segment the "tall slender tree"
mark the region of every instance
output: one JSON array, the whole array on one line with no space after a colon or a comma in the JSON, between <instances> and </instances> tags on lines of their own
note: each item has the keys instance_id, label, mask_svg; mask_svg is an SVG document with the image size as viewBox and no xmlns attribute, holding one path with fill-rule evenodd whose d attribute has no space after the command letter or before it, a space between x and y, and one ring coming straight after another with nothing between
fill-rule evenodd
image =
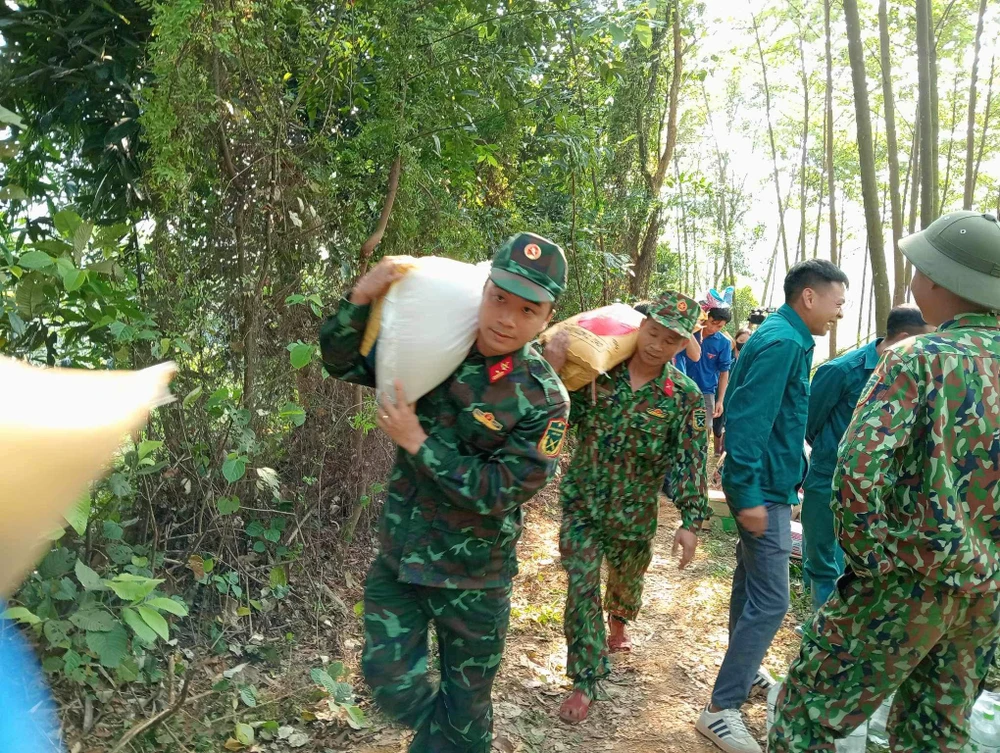
<instances>
[{"instance_id":1,"label":"tall slender tree","mask_svg":"<svg viewBox=\"0 0 1000 753\"><path fill-rule=\"evenodd\" d=\"M891 307L875 167L870 109L865 68L865 55L861 40L861 24L856 0L844 0L843 4L848 38L848 49L855 102L857 135L863 199L876 305L876 323L879 334L884 334L888 314Z\"/></svg>"},{"instance_id":2,"label":"tall slender tree","mask_svg":"<svg viewBox=\"0 0 1000 753\"><path fill-rule=\"evenodd\" d=\"M932 110L934 100L931 93L930 52L931 41L930 18L930 0L916 0L916 27L917 45L919 128L920 134L920 196L920 216L921 228L925 228L934 220L936 194L933 144L934 134Z\"/></svg>"},{"instance_id":3,"label":"tall slender tree","mask_svg":"<svg viewBox=\"0 0 1000 753\"><path fill-rule=\"evenodd\" d=\"M790 266L789 252L784 219L784 205L781 194L781 188L776 143L772 119L771 94L767 73L767 67L761 40L759 24L755 15L751 13L751 17L762 73L765 98L765 107L772 162L774 186L777 200L779 219L779 234L784 254L786 269Z\"/></svg>"},{"instance_id":4,"label":"tall slender tree","mask_svg":"<svg viewBox=\"0 0 1000 753\"><path fill-rule=\"evenodd\" d=\"M881 61L883 102L886 130L886 138L893 247L894 286L892 300L894 305L899 305L905 297L904 259L899 247L899 242L902 237L902 200L900 194L900 180L894 97L892 83L892 72L887 5L887 0L879 0L878 17L880 37L880 57Z\"/></svg>"},{"instance_id":5,"label":"tall slender tree","mask_svg":"<svg viewBox=\"0 0 1000 753\"><path fill-rule=\"evenodd\" d=\"M974 195L974 165L975 131L978 71L984 25L984 21L987 5L987 0L980 0L977 26L975 39L973 60L970 79L966 142L965 181L964 185L963 208L971 211Z\"/></svg>"},{"instance_id":6,"label":"tall slender tree","mask_svg":"<svg viewBox=\"0 0 1000 753\"><path fill-rule=\"evenodd\" d=\"M833 75L831 0L824 0L825 61L826 65L825 109L825 169L828 186L829 206L830 257L833 264L839 264L839 253L836 200L836 188L833 157L834 153ZM837 322L831 328L829 339L830 349L830 358L835 358L837 351Z\"/></svg>"}]
</instances>

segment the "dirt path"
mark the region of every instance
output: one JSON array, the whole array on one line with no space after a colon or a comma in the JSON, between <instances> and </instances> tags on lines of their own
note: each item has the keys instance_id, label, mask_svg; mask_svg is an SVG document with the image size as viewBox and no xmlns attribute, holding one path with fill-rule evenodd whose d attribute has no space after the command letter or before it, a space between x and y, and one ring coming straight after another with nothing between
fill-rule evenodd
<instances>
[{"instance_id":1,"label":"dirt path","mask_svg":"<svg viewBox=\"0 0 1000 753\"><path fill-rule=\"evenodd\" d=\"M557 549L559 518L558 500L550 492L531 503L520 551L521 571L515 583L511 627L504 661L494 693L496 721L494 751L529 753L568 751L610 751L626 753L707 753L716 750L695 732L694 723L707 700L726 646L729 587L734 561L734 535L714 530L704 537L695 560L684 572L679 571L669 549L678 517L673 505L663 502L652 564L647 575L643 610L632 628L633 650L630 655L615 655L613 674L605 688L610 700L594 704L587 722L573 727L558 721L558 706L571 687L565 677L565 645L561 627L566 584ZM793 631L795 620L788 616L765 663L776 675L782 675L799 643ZM353 750L359 753L395 753L406 749L407 734L391 726L384 726ZM765 701L760 696L745 707L748 724L759 740L764 737Z\"/></svg>"}]
</instances>

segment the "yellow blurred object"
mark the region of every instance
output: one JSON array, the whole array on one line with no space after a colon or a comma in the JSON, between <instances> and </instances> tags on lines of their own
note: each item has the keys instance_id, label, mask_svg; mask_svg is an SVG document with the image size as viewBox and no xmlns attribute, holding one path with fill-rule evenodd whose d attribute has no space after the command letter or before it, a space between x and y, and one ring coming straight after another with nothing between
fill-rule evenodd
<instances>
[{"instance_id":1,"label":"yellow blurred object","mask_svg":"<svg viewBox=\"0 0 1000 753\"><path fill-rule=\"evenodd\" d=\"M565 364L559 375L568 391L575 391L592 382L600 374L605 373L631 356L636 348L639 328L645 316L626 304L618 303L575 315L546 329L538 339L543 345L560 331L566 331L569 337L569 347Z\"/></svg>"},{"instance_id":2,"label":"yellow blurred object","mask_svg":"<svg viewBox=\"0 0 1000 753\"><path fill-rule=\"evenodd\" d=\"M64 515L85 492L89 484L99 478L123 441L146 423L150 409L173 401L167 388L177 369L169 362L137 372L37 368L0 356L0 388L6 400L0 419L0 596L9 596L33 566L49 542L48 534L65 525Z\"/></svg>"},{"instance_id":3,"label":"yellow blurred object","mask_svg":"<svg viewBox=\"0 0 1000 753\"><path fill-rule=\"evenodd\" d=\"M377 299L372 303L359 351L362 356L367 358L379 335L385 296ZM390 257L395 259L398 269L405 273L413 269L417 264L417 258L406 256ZM390 292L398 282L389 287Z\"/></svg>"}]
</instances>

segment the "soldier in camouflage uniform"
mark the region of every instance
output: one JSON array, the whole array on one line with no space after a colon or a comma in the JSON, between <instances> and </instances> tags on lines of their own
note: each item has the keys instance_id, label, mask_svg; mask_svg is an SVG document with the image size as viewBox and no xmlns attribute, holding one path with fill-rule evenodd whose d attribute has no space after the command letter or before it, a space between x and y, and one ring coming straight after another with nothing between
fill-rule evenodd
<instances>
[{"instance_id":1,"label":"soldier in camouflage uniform","mask_svg":"<svg viewBox=\"0 0 1000 753\"><path fill-rule=\"evenodd\" d=\"M990 665L992 647L1000 630L1000 374L1000 226L995 217L966 211L948 214L899 244L916 269L911 291L926 320L940 330L901 343L885 352L859 402L841 447L834 484L836 525L848 566L830 599L806 628L801 650L778 700L775 724L770 734L770 751L835 751L834 742L862 723L898 687L888 724L892 751L962 751L968 737L969 718L977 690Z\"/></svg>"},{"instance_id":2,"label":"soldier in camouflage uniform","mask_svg":"<svg viewBox=\"0 0 1000 753\"><path fill-rule=\"evenodd\" d=\"M478 338L466 359L448 379L412 406L398 393L395 405L383 399L378 424L399 446L379 527L379 551L367 576L364 605L365 647L361 664L379 707L417 732L409 751L423 753L488 753L492 738L491 688L502 656L510 610L511 580L517 570L515 547L522 530L522 504L543 487L554 474L566 427L569 399L554 370L529 344L549 322L556 298L566 287L566 262L562 249L548 240L523 232L509 240L496 254L480 308ZM401 275L392 259L387 259L361 280L322 329L320 339L324 362L331 376L372 386L374 375L358 352L370 305ZM434 622L440 654L441 682L437 689L428 678L428 625Z\"/></svg>"},{"instance_id":3,"label":"soldier in camouflage uniform","mask_svg":"<svg viewBox=\"0 0 1000 753\"><path fill-rule=\"evenodd\" d=\"M560 537L561 561L569 576L564 626L568 647L567 672L574 681L574 691L562 706L561 717L572 724L585 718L599 682L610 673L608 650L629 650L625 624L635 618L640 608L644 575L652 559L652 540L656 532L659 489L667 473L683 520L675 538L674 551L682 548L681 568L693 558L700 523L708 516L706 467L707 419L700 388L670 362L691 337L700 311L697 301L669 290L651 304L640 331L636 352L631 359L597 378L595 387L573 392L571 420L579 443L561 486L563 513ZM564 345L553 340L544 353L558 369L564 361ZM602 612L601 561L607 557L609 572ZM603 611L609 614L610 636L606 646Z\"/></svg>"}]
</instances>

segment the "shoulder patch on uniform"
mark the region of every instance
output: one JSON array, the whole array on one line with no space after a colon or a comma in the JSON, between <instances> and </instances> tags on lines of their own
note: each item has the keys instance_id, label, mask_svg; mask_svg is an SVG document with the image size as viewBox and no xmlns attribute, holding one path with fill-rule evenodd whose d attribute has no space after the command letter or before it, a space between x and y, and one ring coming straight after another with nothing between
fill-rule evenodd
<instances>
[{"instance_id":1,"label":"shoulder patch on uniform","mask_svg":"<svg viewBox=\"0 0 1000 753\"><path fill-rule=\"evenodd\" d=\"M497 421L493 413L491 412L483 412L480 408L475 408L472 413L473 417L481 424L494 431L500 431L503 427L501 423Z\"/></svg>"},{"instance_id":2,"label":"shoulder patch on uniform","mask_svg":"<svg viewBox=\"0 0 1000 753\"><path fill-rule=\"evenodd\" d=\"M692 424L695 429L699 431L703 431L706 429L707 421L707 414L705 408L701 407L694 410L692 414Z\"/></svg>"},{"instance_id":3,"label":"shoulder patch on uniform","mask_svg":"<svg viewBox=\"0 0 1000 753\"><path fill-rule=\"evenodd\" d=\"M513 360L511 356L507 356L489 368L489 377L490 383L494 383L509 374L513 368Z\"/></svg>"},{"instance_id":4,"label":"shoulder patch on uniform","mask_svg":"<svg viewBox=\"0 0 1000 753\"><path fill-rule=\"evenodd\" d=\"M567 423L565 419L561 418L555 418L550 420L538 444L538 449L541 454L550 458L554 458L558 456L561 450L565 437L567 429Z\"/></svg>"}]
</instances>

